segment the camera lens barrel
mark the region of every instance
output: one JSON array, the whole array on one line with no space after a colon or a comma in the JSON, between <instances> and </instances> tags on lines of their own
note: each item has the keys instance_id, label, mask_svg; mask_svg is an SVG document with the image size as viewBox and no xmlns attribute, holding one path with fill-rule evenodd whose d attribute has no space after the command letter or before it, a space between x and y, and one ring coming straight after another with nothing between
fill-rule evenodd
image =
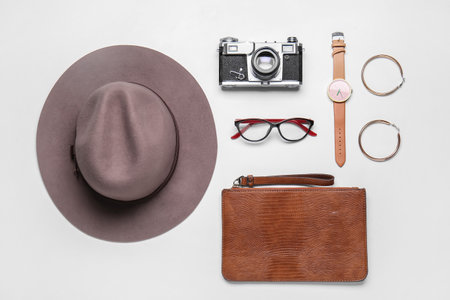
<instances>
[{"instance_id":1,"label":"camera lens barrel","mask_svg":"<svg viewBox=\"0 0 450 300\"><path fill-rule=\"evenodd\" d=\"M280 59L278 54L273 49L268 47L264 47L257 50L253 55L251 61L254 73L259 79L266 80L270 79L276 75L280 65Z\"/></svg>"}]
</instances>

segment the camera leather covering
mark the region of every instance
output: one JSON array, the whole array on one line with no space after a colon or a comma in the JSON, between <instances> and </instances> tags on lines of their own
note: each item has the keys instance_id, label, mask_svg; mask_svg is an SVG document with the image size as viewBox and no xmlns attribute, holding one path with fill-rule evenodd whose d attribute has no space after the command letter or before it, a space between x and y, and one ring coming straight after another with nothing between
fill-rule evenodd
<instances>
[{"instance_id":1,"label":"camera leather covering","mask_svg":"<svg viewBox=\"0 0 450 300\"><path fill-rule=\"evenodd\" d=\"M366 196L365 189L353 188L327 188L308 187L304 188L235 188L222 190L223 243L222 254L222 273L225 279L235 281L359 281L366 279L367 271L366 218Z\"/></svg>"},{"instance_id":2,"label":"camera leather covering","mask_svg":"<svg viewBox=\"0 0 450 300\"><path fill-rule=\"evenodd\" d=\"M247 59L247 55L219 55L219 83L222 83L224 81L238 81L237 77L230 72L230 70L244 74L245 76L244 80L248 80Z\"/></svg>"},{"instance_id":3,"label":"camera leather covering","mask_svg":"<svg viewBox=\"0 0 450 300\"><path fill-rule=\"evenodd\" d=\"M302 82L302 61L301 56L297 55L289 54L284 54L283 57L283 74L282 76L283 80L298 80L301 84Z\"/></svg>"}]
</instances>

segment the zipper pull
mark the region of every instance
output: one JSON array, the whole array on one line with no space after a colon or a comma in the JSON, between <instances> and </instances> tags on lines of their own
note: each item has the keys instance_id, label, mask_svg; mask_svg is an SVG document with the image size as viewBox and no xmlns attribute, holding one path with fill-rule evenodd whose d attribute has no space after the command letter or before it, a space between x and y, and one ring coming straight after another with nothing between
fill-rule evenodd
<instances>
[{"instance_id":1,"label":"zipper pull","mask_svg":"<svg viewBox=\"0 0 450 300\"><path fill-rule=\"evenodd\" d=\"M241 176L239 177L233 181L232 189L233 188L241 187L241 179L245 176Z\"/></svg>"}]
</instances>

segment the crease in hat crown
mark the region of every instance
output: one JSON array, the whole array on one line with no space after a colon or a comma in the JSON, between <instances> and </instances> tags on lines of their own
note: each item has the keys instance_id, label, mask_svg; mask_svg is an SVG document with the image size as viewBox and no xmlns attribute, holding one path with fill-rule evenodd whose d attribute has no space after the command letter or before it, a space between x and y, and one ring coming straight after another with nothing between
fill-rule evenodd
<instances>
[{"instance_id":1,"label":"crease in hat crown","mask_svg":"<svg viewBox=\"0 0 450 300\"><path fill-rule=\"evenodd\" d=\"M122 201L131 201L143 198L158 190L167 180L174 168L178 151L176 123L169 109L164 102L158 95L148 88L139 84L128 82L113 82L104 85L95 90L83 106L77 118L75 146L75 150L78 166L83 177L91 188L105 197Z\"/></svg>"}]
</instances>

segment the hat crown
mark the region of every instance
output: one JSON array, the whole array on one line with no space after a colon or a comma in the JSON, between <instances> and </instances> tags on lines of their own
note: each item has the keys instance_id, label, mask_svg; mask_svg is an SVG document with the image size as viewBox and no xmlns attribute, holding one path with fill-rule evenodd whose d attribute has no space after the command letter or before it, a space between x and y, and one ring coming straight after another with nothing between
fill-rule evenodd
<instances>
[{"instance_id":1,"label":"hat crown","mask_svg":"<svg viewBox=\"0 0 450 300\"><path fill-rule=\"evenodd\" d=\"M148 88L139 84L127 82L113 82L102 86L94 91L83 106L77 120L75 150L78 165L84 179L95 191L108 198L124 201L130 201L143 198L155 192L167 182L174 168L178 151L177 130L172 114L161 98L154 92Z\"/></svg>"}]
</instances>

